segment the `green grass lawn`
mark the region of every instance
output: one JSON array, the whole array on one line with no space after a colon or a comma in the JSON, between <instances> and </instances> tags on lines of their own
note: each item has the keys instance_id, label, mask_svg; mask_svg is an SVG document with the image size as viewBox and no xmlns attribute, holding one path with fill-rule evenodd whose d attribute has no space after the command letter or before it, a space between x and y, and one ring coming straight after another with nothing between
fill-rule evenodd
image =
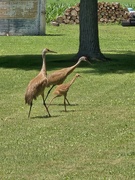
<instances>
[{"instance_id":1,"label":"green grass lawn","mask_svg":"<svg viewBox=\"0 0 135 180\"><path fill-rule=\"evenodd\" d=\"M75 73L79 73L82 77L77 79L69 91L68 96L71 106L67 107L68 112L64 113L63 98L56 98L53 102L49 109L52 117L48 118L43 106L41 96L34 103L30 119L27 118L29 107L24 104L24 95L28 83L40 70L42 61L41 54L42 49L46 47L58 52L56 55L51 54L47 56L47 66L48 74L57 69L70 66L75 63L72 59L77 52L78 48L78 25L62 25L58 27L47 25L47 36L18 36L0 37L0 108L0 140L1 144L0 149L0 180L7 180L65 180L69 179L78 180L98 179L103 180L133 180L135 176L135 81L135 44L134 27L128 27L124 28L119 25L99 25L99 34L101 49L104 54L113 60L104 63L98 62L94 63L90 66L84 62L67 78L66 82L71 80ZM48 103L53 95L51 94L46 102Z\"/></svg>"}]
</instances>

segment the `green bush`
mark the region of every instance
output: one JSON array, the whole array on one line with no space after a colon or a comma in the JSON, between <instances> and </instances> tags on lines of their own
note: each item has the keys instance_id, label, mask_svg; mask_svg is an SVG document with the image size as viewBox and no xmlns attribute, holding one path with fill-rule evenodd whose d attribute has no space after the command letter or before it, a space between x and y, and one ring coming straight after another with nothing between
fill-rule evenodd
<instances>
[{"instance_id":1,"label":"green bush","mask_svg":"<svg viewBox=\"0 0 135 180\"><path fill-rule=\"evenodd\" d=\"M128 3L123 5L127 8L130 7L134 9L135 9L135 5L131 3Z\"/></svg>"},{"instance_id":2,"label":"green bush","mask_svg":"<svg viewBox=\"0 0 135 180\"><path fill-rule=\"evenodd\" d=\"M46 22L48 23L52 21L53 20L54 20L59 16L64 14L64 11L71 5L69 5L65 3L61 3L53 2L55 3L48 4L46 8Z\"/></svg>"}]
</instances>

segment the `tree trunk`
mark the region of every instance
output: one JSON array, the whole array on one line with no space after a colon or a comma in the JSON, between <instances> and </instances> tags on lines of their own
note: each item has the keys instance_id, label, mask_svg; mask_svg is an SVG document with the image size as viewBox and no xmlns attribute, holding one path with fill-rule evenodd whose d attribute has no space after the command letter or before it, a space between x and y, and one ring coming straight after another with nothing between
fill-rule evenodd
<instances>
[{"instance_id":1,"label":"tree trunk","mask_svg":"<svg viewBox=\"0 0 135 180\"><path fill-rule=\"evenodd\" d=\"M101 53L99 44L98 29L98 13L97 15L98 5L97 0L80 0L80 13L79 17L80 21L80 28L79 45L79 50L77 54L77 57L86 56L90 58L90 59L94 59L103 60L105 59L104 55Z\"/></svg>"}]
</instances>

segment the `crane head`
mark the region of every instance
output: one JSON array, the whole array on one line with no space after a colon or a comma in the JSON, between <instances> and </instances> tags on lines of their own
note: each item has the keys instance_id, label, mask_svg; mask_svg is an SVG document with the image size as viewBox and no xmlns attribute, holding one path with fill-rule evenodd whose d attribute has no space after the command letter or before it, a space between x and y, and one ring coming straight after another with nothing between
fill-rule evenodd
<instances>
[{"instance_id":1,"label":"crane head","mask_svg":"<svg viewBox=\"0 0 135 180\"><path fill-rule=\"evenodd\" d=\"M44 54L49 53L57 53L57 52L47 49L49 48L44 48L46 49L43 49L42 53Z\"/></svg>"},{"instance_id":2,"label":"crane head","mask_svg":"<svg viewBox=\"0 0 135 180\"><path fill-rule=\"evenodd\" d=\"M88 63L91 64L88 60L87 57L83 56L81 57L80 57L78 61L81 61L79 62L84 61Z\"/></svg>"},{"instance_id":3,"label":"crane head","mask_svg":"<svg viewBox=\"0 0 135 180\"><path fill-rule=\"evenodd\" d=\"M78 78L79 77L83 77L81 75L77 73L75 76Z\"/></svg>"}]
</instances>

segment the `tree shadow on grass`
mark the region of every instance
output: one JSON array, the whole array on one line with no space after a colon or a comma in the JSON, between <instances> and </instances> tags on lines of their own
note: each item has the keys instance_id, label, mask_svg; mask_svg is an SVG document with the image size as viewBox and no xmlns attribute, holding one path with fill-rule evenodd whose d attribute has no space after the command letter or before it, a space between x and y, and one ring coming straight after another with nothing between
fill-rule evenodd
<instances>
[{"instance_id":1,"label":"tree shadow on grass","mask_svg":"<svg viewBox=\"0 0 135 180\"><path fill-rule=\"evenodd\" d=\"M47 34L44 36L65 36L65 34Z\"/></svg>"},{"instance_id":2,"label":"tree shadow on grass","mask_svg":"<svg viewBox=\"0 0 135 180\"><path fill-rule=\"evenodd\" d=\"M127 73L133 73L135 70L135 52L123 51L124 52L118 51L114 54L113 55L111 50L111 53L106 53L105 56L110 58L111 59L110 61L102 62L92 61L92 65L88 65L86 62L82 62L78 67L84 68L83 72L86 73L102 74L109 73L120 73L118 74ZM6 56L0 56L0 67L3 68L13 68L26 70L38 70L40 71L42 64L42 59L41 55L16 55L18 56L13 55L11 55ZM78 61L74 58L76 54L69 54L57 55L48 54L46 57L46 63L47 69L48 71L53 70L59 69L72 66L73 65ZM82 73L82 68L81 71Z\"/></svg>"},{"instance_id":3,"label":"tree shadow on grass","mask_svg":"<svg viewBox=\"0 0 135 180\"><path fill-rule=\"evenodd\" d=\"M113 73L122 74L127 73L131 73L135 72L135 52L121 52L118 54L109 54L111 53L107 54L106 52L105 56L111 59L109 60L111 61L99 62L96 61L95 63L93 60L92 65L91 67L93 68L89 71L88 69L84 70L84 73L102 74L111 73L111 74ZM79 71L78 72L79 74Z\"/></svg>"},{"instance_id":4,"label":"tree shadow on grass","mask_svg":"<svg viewBox=\"0 0 135 180\"><path fill-rule=\"evenodd\" d=\"M28 70L38 70L40 71L42 64L42 56L40 55L9 55L7 56L0 56L0 67L3 68L11 68L22 69L27 71ZM51 55L49 54L47 55L46 56L46 62L47 70L54 70L63 68L68 67L74 65L77 61L78 59L73 58L76 56L73 54L55 55ZM85 63L82 63L78 66L86 66L87 68L87 63L83 62Z\"/></svg>"}]
</instances>

